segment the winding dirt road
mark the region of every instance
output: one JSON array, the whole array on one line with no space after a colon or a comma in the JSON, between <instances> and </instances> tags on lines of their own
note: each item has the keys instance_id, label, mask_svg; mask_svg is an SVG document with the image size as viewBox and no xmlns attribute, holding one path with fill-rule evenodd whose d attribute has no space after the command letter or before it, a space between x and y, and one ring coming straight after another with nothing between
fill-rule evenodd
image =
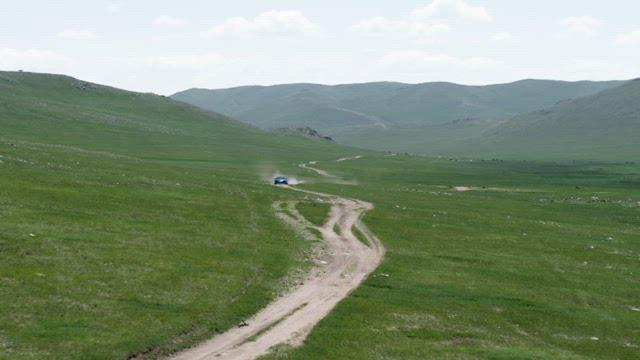
<instances>
[{"instance_id":1,"label":"winding dirt road","mask_svg":"<svg viewBox=\"0 0 640 360\"><path fill-rule=\"evenodd\" d=\"M329 218L323 226L317 227L305 219L295 208L294 203L290 204L287 212L279 215L298 229L313 227L321 233L325 247L326 257L310 273L303 284L275 300L241 326L233 328L193 348L176 355L171 359L178 360L230 359L237 360L254 359L267 354L272 347L282 344L294 346L300 345L318 322L328 314L333 308L362 282L379 264L383 257L385 250L378 238L361 222L362 214L373 208L372 204L362 201L309 191L292 187L287 188L323 198L332 204ZM366 238L368 246L358 240L352 231L355 226ZM335 178L324 171L304 166L320 175ZM339 231L333 231L337 227Z\"/></svg>"}]
</instances>

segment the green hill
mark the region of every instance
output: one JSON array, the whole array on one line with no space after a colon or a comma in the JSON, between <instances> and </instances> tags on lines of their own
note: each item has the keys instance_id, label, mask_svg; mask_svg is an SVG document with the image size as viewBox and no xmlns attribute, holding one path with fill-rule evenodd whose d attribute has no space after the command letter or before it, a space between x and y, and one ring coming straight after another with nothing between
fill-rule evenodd
<instances>
[{"instance_id":1,"label":"green hill","mask_svg":"<svg viewBox=\"0 0 640 360\"><path fill-rule=\"evenodd\" d=\"M383 150L395 152L406 152L418 154L443 155L461 154L461 150L478 139L483 132L496 126L499 122L488 120L477 120L470 119L440 124L413 126L400 126L386 129L380 128L370 128L365 131L358 128L346 129L334 137L338 143L348 143L355 147Z\"/></svg>"},{"instance_id":2,"label":"green hill","mask_svg":"<svg viewBox=\"0 0 640 360\"><path fill-rule=\"evenodd\" d=\"M259 154L257 160L261 157L271 159L288 153L297 147L308 150L308 142L295 137L285 137L283 141L275 141L272 136L258 129L213 112L207 111L158 95L129 92L89 83L65 76L24 73L12 73L0 72L0 107L3 128L2 136L25 140L87 147L96 150L111 151L143 157L161 157L167 155L173 158L195 160L199 159L230 160L242 158L243 154Z\"/></svg>"},{"instance_id":3,"label":"green hill","mask_svg":"<svg viewBox=\"0 0 640 360\"><path fill-rule=\"evenodd\" d=\"M312 84L297 84L262 87L255 86L218 90L192 89L175 94L173 98L207 109L217 111L263 128L277 128L295 126L308 126L336 137L346 130L362 133L369 129L440 124L469 118L480 120L499 120L551 106L559 101L589 95L620 84L620 82L569 82L534 80L524 80L512 83L486 86L466 86L449 83L427 83L414 85L398 83L373 83L327 86Z\"/></svg>"},{"instance_id":4,"label":"green hill","mask_svg":"<svg viewBox=\"0 0 640 360\"><path fill-rule=\"evenodd\" d=\"M625 145L617 146L616 141L625 144L626 134L616 135L613 128L601 133L603 121L597 120L579 130L574 140L571 136L572 119L556 129L561 132L547 139L546 147L534 152L517 150L522 143L534 146L555 129L550 123L547 130L530 131L523 126L548 110L530 115L525 114L553 107L564 110L568 114L583 111L589 112L588 118L608 119L608 110L614 111L615 105L602 106L595 113L582 105L592 100L572 101L617 88L626 82L571 82L532 80L525 80L512 83L486 86L465 86L448 83L431 83L412 85L396 83L377 83L331 86L300 84L259 87L255 86L221 90L192 89L176 94L173 98L207 109L214 109L254 125L264 128L311 126L344 144L371 149L441 155L472 156L544 158L549 155L561 154L550 158L589 158L618 160L636 156L631 148ZM621 133L634 134L633 125L619 123ZM559 124L565 113L560 109L554 119L549 122ZM568 132L562 136L563 126ZM524 123L519 125L509 125L516 122ZM518 116L514 122L507 121Z\"/></svg>"},{"instance_id":5,"label":"green hill","mask_svg":"<svg viewBox=\"0 0 640 360\"><path fill-rule=\"evenodd\" d=\"M311 159L330 159L351 154L346 148L299 137L269 134L245 124L160 96L123 91L57 75L1 72L0 85L0 358L122 359L148 350L151 357L190 345L249 317L295 279L286 280L291 269L304 267L309 244L274 216L272 202L298 196L266 185L275 170L294 173L297 163Z\"/></svg>"},{"instance_id":6,"label":"green hill","mask_svg":"<svg viewBox=\"0 0 640 360\"><path fill-rule=\"evenodd\" d=\"M561 103L551 108L516 117L485 132L482 137L466 144L463 148L467 154L480 152L488 156L519 158L584 159L607 160L640 160L640 149L637 144L640 133L640 80L634 80L623 85L591 96Z\"/></svg>"},{"instance_id":7,"label":"green hill","mask_svg":"<svg viewBox=\"0 0 640 360\"><path fill-rule=\"evenodd\" d=\"M636 161L640 159L640 150L636 144L640 131L640 81L635 80L590 96L561 102L549 108L517 116L509 120L497 122L476 120L456 121L445 124L397 127L389 129L372 129L368 131L346 130L336 137L336 141L361 147L431 154L435 155L509 159Z\"/></svg>"}]
</instances>

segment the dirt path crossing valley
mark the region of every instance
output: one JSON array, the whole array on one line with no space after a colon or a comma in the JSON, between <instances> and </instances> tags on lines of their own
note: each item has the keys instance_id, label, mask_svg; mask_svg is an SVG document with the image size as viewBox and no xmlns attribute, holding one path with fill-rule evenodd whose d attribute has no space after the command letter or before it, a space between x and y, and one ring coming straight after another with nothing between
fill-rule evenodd
<instances>
[{"instance_id":1,"label":"dirt path crossing valley","mask_svg":"<svg viewBox=\"0 0 640 360\"><path fill-rule=\"evenodd\" d=\"M313 269L302 284L275 300L262 310L240 326L231 329L195 347L179 353L170 359L177 360L198 360L213 359L244 360L255 359L268 353L272 347L282 344L294 346L300 345L318 322L323 318L343 299L356 289L365 278L374 271L383 258L385 250L378 238L362 223L361 218L364 213L373 208L372 204L362 201L309 191L288 186L289 189L320 197L331 203L330 215L325 223L319 227L312 224L296 211L279 214L296 228L315 227L322 236L327 257ZM365 236L367 244L362 242L352 233L355 227ZM336 178L324 171L301 165L323 176Z\"/></svg>"}]
</instances>

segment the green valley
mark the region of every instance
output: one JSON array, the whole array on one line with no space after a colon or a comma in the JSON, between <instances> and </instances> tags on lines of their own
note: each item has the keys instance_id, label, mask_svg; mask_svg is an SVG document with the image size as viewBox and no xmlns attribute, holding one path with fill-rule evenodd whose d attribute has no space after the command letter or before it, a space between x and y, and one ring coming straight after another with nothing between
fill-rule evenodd
<instances>
[{"instance_id":1,"label":"green valley","mask_svg":"<svg viewBox=\"0 0 640 360\"><path fill-rule=\"evenodd\" d=\"M546 162L435 158L360 150L284 132L266 132L220 115L160 96L122 91L62 76L7 72L0 74L0 282L0 358L139 359L162 358L236 327L300 281L300 275L314 266L312 243L274 214L273 203L294 201L299 212L316 226L326 221L329 206L308 195L270 186L272 175L282 172L303 182L297 188L364 200L375 205L362 219L388 250L380 267L313 329L301 347L278 346L267 358L306 359L421 359L425 358L514 359L633 359L638 353L638 322L640 210L640 166L629 162ZM623 87L597 95L605 104L628 90ZM548 124L571 103L558 105L542 124ZM469 121L446 126L481 127L486 123ZM313 162L313 169L329 172L327 176L297 164ZM371 247L361 229L353 235ZM539 123L524 116L521 124ZM261 332L248 340L258 341Z\"/></svg>"},{"instance_id":2,"label":"green valley","mask_svg":"<svg viewBox=\"0 0 640 360\"><path fill-rule=\"evenodd\" d=\"M324 1L6 0L0 16L0 360L639 360L640 356L640 36L639 1L553 0L525 1L471 0Z\"/></svg>"},{"instance_id":3,"label":"green valley","mask_svg":"<svg viewBox=\"0 0 640 360\"><path fill-rule=\"evenodd\" d=\"M331 159L348 153L347 149L294 137L268 134L213 113L209 113L156 95L126 92L61 76L24 73L0 73L0 265L0 358L22 359L35 358L123 358L147 352L153 357L193 344L242 321L266 304L271 298L288 287L287 273L305 266L309 244L272 214L273 201L294 198L296 194L268 186L272 172L290 170L306 158Z\"/></svg>"},{"instance_id":4,"label":"green valley","mask_svg":"<svg viewBox=\"0 0 640 360\"><path fill-rule=\"evenodd\" d=\"M430 83L413 85L394 83L380 83L327 86L308 84L281 85L269 87L247 87L219 90L194 89L175 94L174 98L208 109L216 109L244 121L267 129L296 126L309 126L327 134L340 143L368 149L440 156L476 157L505 159L564 160L578 159L587 160L633 161L638 159L640 155L633 139L637 132L640 116L638 108L638 81L622 82L566 82L531 80L524 80L508 84L484 86L467 86L445 83Z\"/></svg>"}]
</instances>

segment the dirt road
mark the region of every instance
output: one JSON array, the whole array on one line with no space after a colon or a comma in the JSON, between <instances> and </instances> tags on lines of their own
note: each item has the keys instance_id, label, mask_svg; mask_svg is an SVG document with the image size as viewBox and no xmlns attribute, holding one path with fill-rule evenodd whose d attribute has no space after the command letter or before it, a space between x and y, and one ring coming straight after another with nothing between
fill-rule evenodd
<instances>
[{"instance_id":1,"label":"dirt road","mask_svg":"<svg viewBox=\"0 0 640 360\"><path fill-rule=\"evenodd\" d=\"M308 166L309 164L314 166L315 162L311 162L308 164L304 164L306 163L299 164L299 167L311 170L312 171L323 177L331 179L338 179L337 177L323 170Z\"/></svg>"},{"instance_id":2,"label":"dirt road","mask_svg":"<svg viewBox=\"0 0 640 360\"><path fill-rule=\"evenodd\" d=\"M360 221L362 214L372 208L372 204L359 200L345 198L289 187L291 189L324 198L332 204L329 218L323 226L317 227L309 222L290 206L285 219L297 228L315 227L322 235L325 246L326 257L311 272L303 284L275 300L241 326L233 328L193 348L176 355L171 359L178 360L229 359L239 360L254 359L268 353L269 349L279 344L300 345L315 325L364 280L379 264L384 254L384 248L377 237ZM368 246L359 241L352 231L354 227L358 229L365 235ZM321 170L310 168L322 176L334 177ZM333 231L337 224L339 232Z\"/></svg>"}]
</instances>

